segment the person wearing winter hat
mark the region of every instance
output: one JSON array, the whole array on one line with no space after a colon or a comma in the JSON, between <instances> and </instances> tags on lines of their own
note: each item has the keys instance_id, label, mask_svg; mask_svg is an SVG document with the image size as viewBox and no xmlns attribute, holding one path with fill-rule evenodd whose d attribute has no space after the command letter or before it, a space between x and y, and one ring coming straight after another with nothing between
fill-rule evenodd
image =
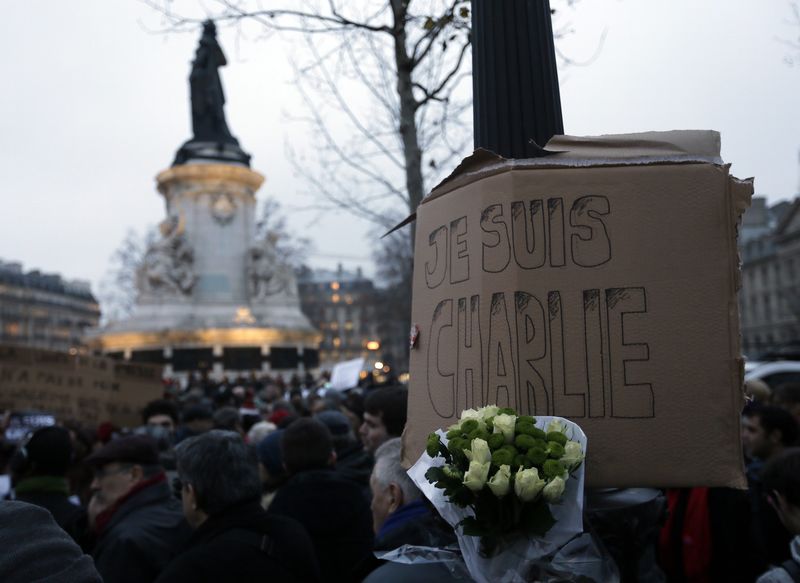
<instances>
[{"instance_id":1,"label":"person wearing winter hat","mask_svg":"<svg viewBox=\"0 0 800 583\"><path fill-rule=\"evenodd\" d=\"M254 445L259 463L259 471L263 492L261 502L263 508L267 509L277 491L286 481L288 476L284 467L281 452L281 437L284 430L276 430L260 440Z\"/></svg>"},{"instance_id":2,"label":"person wearing winter hat","mask_svg":"<svg viewBox=\"0 0 800 583\"><path fill-rule=\"evenodd\" d=\"M16 499L45 508L51 513L58 524L79 544L83 544L86 536L87 522L85 509L70 500L70 494L68 482L65 476L70 466L73 455L72 445L69 431L60 426L50 426L37 429L22 442L12 458L10 466Z\"/></svg>"},{"instance_id":3,"label":"person wearing winter hat","mask_svg":"<svg viewBox=\"0 0 800 583\"><path fill-rule=\"evenodd\" d=\"M321 422L329 429L337 457L335 467L335 471L344 477L353 481L361 486L367 499L370 499L369 482L373 466L373 459L365 450L362 443L356 437L349 419L340 411L324 410L316 414L314 418Z\"/></svg>"},{"instance_id":4,"label":"person wearing winter hat","mask_svg":"<svg viewBox=\"0 0 800 583\"><path fill-rule=\"evenodd\" d=\"M173 496L163 468L160 464L156 442L148 436L133 435L113 440L87 458L86 462L95 468L95 475L92 487L93 495L88 508L89 522L97 537L97 542L92 552L98 570L106 583L146 583L155 580L190 534L190 529L183 516L181 505Z\"/></svg>"},{"instance_id":5,"label":"person wearing winter hat","mask_svg":"<svg viewBox=\"0 0 800 583\"><path fill-rule=\"evenodd\" d=\"M43 583L103 583L90 557L84 554L71 538L58 526L49 512L39 506L17 501L0 501L0 550L0 580L4 583L28 583L32 581Z\"/></svg>"}]
</instances>

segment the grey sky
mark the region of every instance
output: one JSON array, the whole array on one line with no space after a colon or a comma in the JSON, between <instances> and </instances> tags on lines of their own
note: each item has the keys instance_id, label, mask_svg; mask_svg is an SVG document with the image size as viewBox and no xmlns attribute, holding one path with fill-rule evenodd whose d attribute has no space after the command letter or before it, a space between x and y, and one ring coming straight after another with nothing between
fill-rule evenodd
<instances>
[{"instance_id":1,"label":"grey sky","mask_svg":"<svg viewBox=\"0 0 800 583\"><path fill-rule=\"evenodd\" d=\"M83 0L76 2L25 0L7 4L0 41L0 75L5 89L0 94L0 175L3 181L0 259L22 261L27 269L38 268L97 283L103 277L110 255L130 228L140 232L163 219L163 202L154 187L154 175L169 166L178 146L190 136L187 77L198 35L151 35L145 28L159 25L159 17L136 0ZM590 65L561 70L565 132L577 135L675 129L704 128L721 130L724 157L738 177L756 176L756 191L775 201L796 195L798 186L800 68L783 64L790 49L779 40L797 37L787 0L584 0L566 15L575 31L559 48L577 61L590 57L604 29L608 32L600 54ZM287 121L286 112L300 113L287 62L290 47L278 37L264 42L225 30L219 35L230 65L223 70L229 126L253 159L253 167L268 177L260 193L275 196L287 208L306 206L308 185L292 171L284 152L287 143L301 150L314 147L303 127ZM332 267L340 260L349 269L361 265L371 271L369 225L342 214L319 219L315 213L297 212L291 218L292 227L312 237L318 254L311 257L313 265Z\"/></svg>"}]
</instances>

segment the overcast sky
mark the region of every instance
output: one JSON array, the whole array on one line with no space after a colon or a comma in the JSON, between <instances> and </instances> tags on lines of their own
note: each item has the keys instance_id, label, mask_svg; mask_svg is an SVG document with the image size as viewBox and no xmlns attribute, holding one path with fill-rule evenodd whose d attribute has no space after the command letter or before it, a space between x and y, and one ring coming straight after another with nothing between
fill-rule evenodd
<instances>
[{"instance_id":1,"label":"overcast sky","mask_svg":"<svg viewBox=\"0 0 800 583\"><path fill-rule=\"evenodd\" d=\"M169 166L179 145L191 137L187 77L199 34L153 35L161 19L138 0L19 0L6 3L0 40L0 80L0 175L3 187L0 259L21 261L27 269L41 269L92 281L95 287L107 269L109 257L130 228L140 232L164 219L163 199L155 191L154 175ZM791 50L781 39L798 38L788 0L583 0L565 14L575 32L560 44L560 49L578 62L592 56L605 30L605 43L591 64L560 70L565 133L580 135L675 129L716 129L722 133L723 156L738 177L756 176L756 192L775 202L795 196L799 188L800 112L800 67L784 64ZM298 97L291 84L287 58L291 48L280 38L261 41L226 30L219 35L230 65L223 70L229 127L267 180L260 193L275 196L289 210L307 205L308 184L294 174L285 156L286 144L301 150L314 144L303 128L287 120L287 113L297 112ZM372 268L370 226L341 213L321 220L312 212L294 212L291 226L315 240L312 265Z\"/></svg>"}]
</instances>

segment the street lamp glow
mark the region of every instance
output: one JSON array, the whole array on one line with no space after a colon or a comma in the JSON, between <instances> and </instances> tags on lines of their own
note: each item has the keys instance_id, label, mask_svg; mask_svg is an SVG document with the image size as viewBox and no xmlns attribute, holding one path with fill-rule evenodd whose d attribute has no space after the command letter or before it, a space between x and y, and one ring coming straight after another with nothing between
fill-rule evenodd
<instances>
[{"instance_id":1,"label":"street lamp glow","mask_svg":"<svg viewBox=\"0 0 800 583\"><path fill-rule=\"evenodd\" d=\"M366 347L369 350L378 350L380 347L380 342L373 340L367 342Z\"/></svg>"},{"instance_id":2,"label":"street lamp glow","mask_svg":"<svg viewBox=\"0 0 800 583\"><path fill-rule=\"evenodd\" d=\"M383 368L384 364L380 361L378 361L374 363L374 368L379 370Z\"/></svg>"}]
</instances>

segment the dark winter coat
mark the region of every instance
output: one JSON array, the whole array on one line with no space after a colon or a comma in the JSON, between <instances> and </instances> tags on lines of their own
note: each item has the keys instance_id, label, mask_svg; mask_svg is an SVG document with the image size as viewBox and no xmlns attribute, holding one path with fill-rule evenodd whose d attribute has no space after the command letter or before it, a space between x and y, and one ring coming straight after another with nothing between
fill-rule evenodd
<instances>
[{"instance_id":1,"label":"dark winter coat","mask_svg":"<svg viewBox=\"0 0 800 583\"><path fill-rule=\"evenodd\" d=\"M374 460L370 454L364 449L362 443L356 443L337 452L337 459L335 468L337 473L348 479L352 480L360 486L367 497L367 499L371 499L369 488L369 483L371 474L374 464Z\"/></svg>"},{"instance_id":2,"label":"dark winter coat","mask_svg":"<svg viewBox=\"0 0 800 583\"><path fill-rule=\"evenodd\" d=\"M295 518L306 528L314 544L322 575L322 579L327 582L355 582L354 567L371 555L373 539L371 509L360 488L356 483L341 476L331 469L305 470L292 476L278 492L269 507L268 513Z\"/></svg>"},{"instance_id":3,"label":"dark winter coat","mask_svg":"<svg viewBox=\"0 0 800 583\"><path fill-rule=\"evenodd\" d=\"M72 503L66 495L61 493L28 491L23 493L18 493L16 497L17 500L44 508L49 511L59 526L71 536L76 543L83 546L87 531L87 519L86 510L80 506Z\"/></svg>"},{"instance_id":4,"label":"dark winter coat","mask_svg":"<svg viewBox=\"0 0 800 583\"><path fill-rule=\"evenodd\" d=\"M259 505L257 499L230 508L209 518L192 535L185 551L172 561L158 579L158 583L252 583L263 582L276 583L313 582L321 580L313 546L310 537L298 522L284 517L268 515Z\"/></svg>"},{"instance_id":5,"label":"dark winter coat","mask_svg":"<svg viewBox=\"0 0 800 583\"><path fill-rule=\"evenodd\" d=\"M154 581L189 537L191 531L183 516L181 505L172 495L169 485L164 481L149 486L137 492L120 505L99 537L92 553L97 568L106 583L148 583Z\"/></svg>"}]
</instances>

